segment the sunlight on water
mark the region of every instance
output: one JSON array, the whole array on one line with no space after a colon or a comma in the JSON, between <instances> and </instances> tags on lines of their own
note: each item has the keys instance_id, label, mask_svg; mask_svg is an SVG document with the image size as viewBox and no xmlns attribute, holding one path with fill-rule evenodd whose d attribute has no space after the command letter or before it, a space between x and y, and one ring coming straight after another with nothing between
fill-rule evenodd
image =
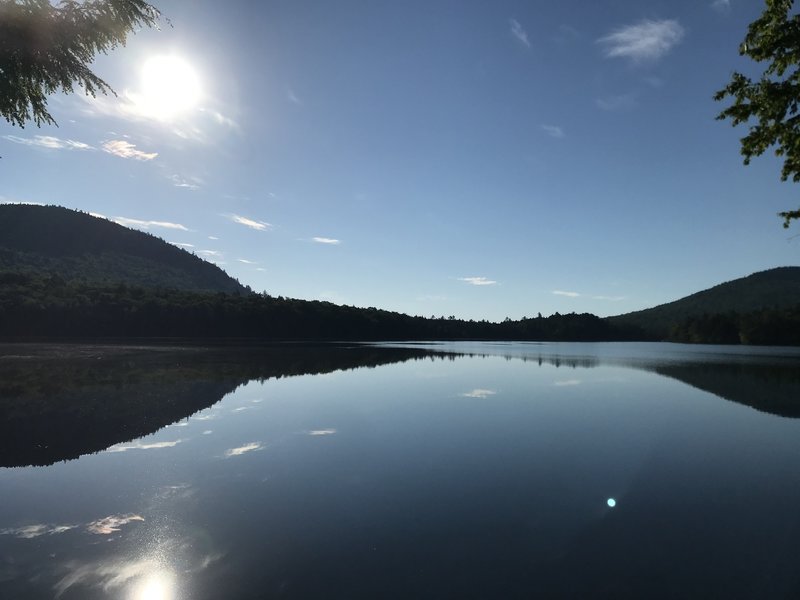
<instances>
[{"instance_id":1,"label":"sunlight on water","mask_svg":"<svg viewBox=\"0 0 800 600\"><path fill-rule=\"evenodd\" d=\"M170 572L161 570L150 574L143 579L134 589L131 600L175 600L176 597L174 592L175 586L175 576Z\"/></svg>"}]
</instances>

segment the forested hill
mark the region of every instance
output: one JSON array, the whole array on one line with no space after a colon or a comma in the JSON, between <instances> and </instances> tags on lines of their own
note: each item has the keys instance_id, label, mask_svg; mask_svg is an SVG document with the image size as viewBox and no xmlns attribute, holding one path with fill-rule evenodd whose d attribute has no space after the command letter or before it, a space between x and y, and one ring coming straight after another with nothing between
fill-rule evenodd
<instances>
[{"instance_id":1,"label":"forested hill","mask_svg":"<svg viewBox=\"0 0 800 600\"><path fill-rule=\"evenodd\" d=\"M186 291L207 292L246 293L247 289L217 266L150 234L130 229L108 220L62 207L8 204L0 206L0 279L33 277L37 278L52 277L69 282L73 281L96 285L111 286L121 284L152 288L168 288Z\"/></svg>"},{"instance_id":2,"label":"forested hill","mask_svg":"<svg viewBox=\"0 0 800 600\"><path fill-rule=\"evenodd\" d=\"M609 318L613 324L639 327L659 338L671 338L677 341L703 341L734 342L733 339L708 340L686 339L681 335L674 335L681 330L704 321L710 327L715 327L711 317L730 317L731 324L738 320L732 317L746 316L750 319L761 319L778 315L784 317L800 306L800 267L780 267L756 273L712 287L675 301L648 309ZM737 334L731 330L728 337Z\"/></svg>"}]
</instances>

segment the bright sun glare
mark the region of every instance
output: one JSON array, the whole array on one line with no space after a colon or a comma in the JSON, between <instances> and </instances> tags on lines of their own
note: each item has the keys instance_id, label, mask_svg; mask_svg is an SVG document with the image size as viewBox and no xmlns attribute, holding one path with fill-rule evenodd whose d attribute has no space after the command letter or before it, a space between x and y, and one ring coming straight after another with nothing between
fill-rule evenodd
<instances>
[{"instance_id":1,"label":"bright sun glare","mask_svg":"<svg viewBox=\"0 0 800 600\"><path fill-rule=\"evenodd\" d=\"M155 56L148 59L143 66L141 95L136 98L143 111L154 117L167 120L176 116L197 105L201 96L201 90L199 80L195 71L189 63L176 56Z\"/></svg>"},{"instance_id":2,"label":"bright sun glare","mask_svg":"<svg viewBox=\"0 0 800 600\"><path fill-rule=\"evenodd\" d=\"M135 588L132 600L174 600L174 576L170 573L159 571L149 575Z\"/></svg>"}]
</instances>

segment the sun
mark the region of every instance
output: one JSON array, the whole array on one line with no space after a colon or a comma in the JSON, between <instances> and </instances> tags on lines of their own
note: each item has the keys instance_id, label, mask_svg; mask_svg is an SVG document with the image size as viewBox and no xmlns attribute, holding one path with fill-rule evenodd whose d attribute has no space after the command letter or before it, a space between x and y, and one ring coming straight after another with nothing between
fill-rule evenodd
<instances>
[{"instance_id":1,"label":"sun","mask_svg":"<svg viewBox=\"0 0 800 600\"><path fill-rule=\"evenodd\" d=\"M143 112L158 119L169 120L183 113L196 106L200 100L202 93L199 79L193 67L186 61L178 56L170 55L163 55L150 57L142 66L141 81L141 93L137 95L136 100Z\"/></svg>"}]
</instances>

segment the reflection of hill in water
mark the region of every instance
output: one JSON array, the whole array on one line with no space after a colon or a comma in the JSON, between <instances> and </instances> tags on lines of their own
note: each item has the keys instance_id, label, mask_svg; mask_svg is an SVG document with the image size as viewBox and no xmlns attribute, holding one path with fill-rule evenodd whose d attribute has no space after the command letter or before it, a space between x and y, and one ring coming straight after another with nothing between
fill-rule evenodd
<instances>
[{"instance_id":1,"label":"reflection of hill in water","mask_svg":"<svg viewBox=\"0 0 800 600\"><path fill-rule=\"evenodd\" d=\"M800 417L800 368L795 365L746 364L742 363L726 364L690 363L658 366L651 369L658 373L678 380L696 388L716 395L724 399L751 407L759 411L785 417Z\"/></svg>"},{"instance_id":2,"label":"reflection of hill in water","mask_svg":"<svg viewBox=\"0 0 800 600\"><path fill-rule=\"evenodd\" d=\"M488 356L497 354L445 353L412 347L305 345L217 349L187 348L180 349L84 346L7 346L0 347L0 467L43 465L71 459L145 436L210 406L248 381L377 366L427 357ZM659 373L727 400L783 417L800 417L800 369L795 362L671 362L603 360L593 356L529 355L506 355L507 359L566 368L591 368L606 364L629 367Z\"/></svg>"},{"instance_id":3,"label":"reflection of hill in water","mask_svg":"<svg viewBox=\"0 0 800 600\"><path fill-rule=\"evenodd\" d=\"M636 360L617 358L605 361L595 357L560 355L503 355L507 360L518 359L530 362L568 368L592 368L604 365L611 366L615 365L652 372L675 379L703 391L711 393L723 399L750 407L762 412L784 417L800 418L800 364L794 361L779 360L771 363L760 357L758 362L748 362L739 358L732 358L733 362L709 361L702 360L681 362L672 360L663 362L656 362L651 359ZM490 356L485 353L478 356Z\"/></svg>"},{"instance_id":4,"label":"reflection of hill in water","mask_svg":"<svg viewBox=\"0 0 800 600\"><path fill-rule=\"evenodd\" d=\"M250 381L376 366L430 356L430 352L413 349L331 346L290 346L209 350L200 348L166 349L147 348L6 346L0 350L0 467L51 464L58 461L72 459L147 435L212 405L239 386Z\"/></svg>"}]
</instances>

